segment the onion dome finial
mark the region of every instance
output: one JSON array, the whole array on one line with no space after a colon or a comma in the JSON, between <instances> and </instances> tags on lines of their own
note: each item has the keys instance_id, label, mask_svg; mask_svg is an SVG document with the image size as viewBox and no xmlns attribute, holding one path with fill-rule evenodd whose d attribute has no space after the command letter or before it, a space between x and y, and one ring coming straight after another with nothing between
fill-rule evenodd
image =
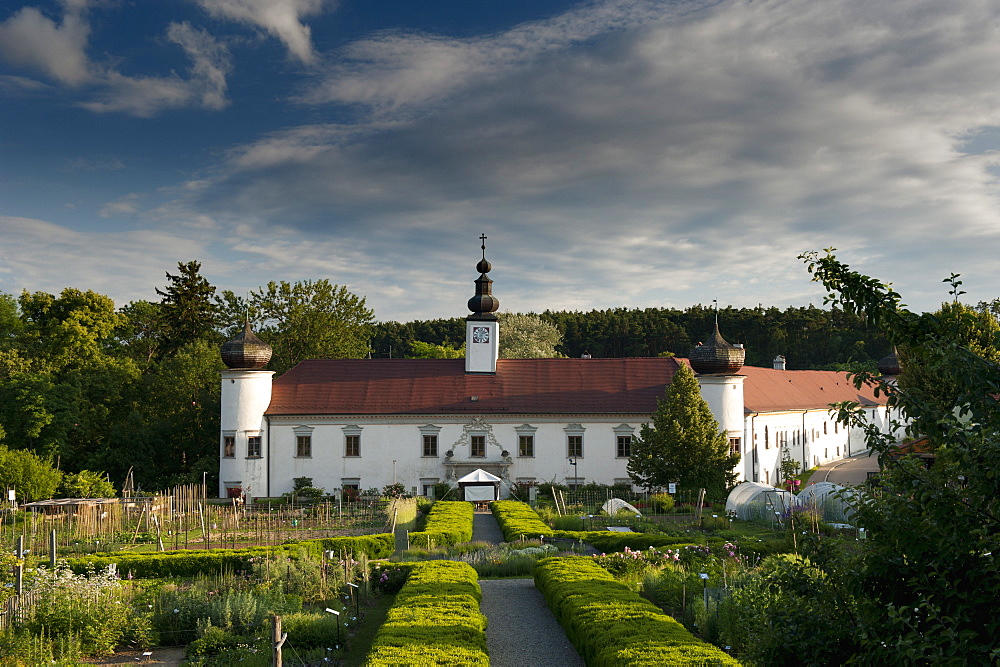
<instances>
[{"instance_id":1,"label":"onion dome finial","mask_svg":"<svg viewBox=\"0 0 1000 667\"><path fill-rule=\"evenodd\" d=\"M896 348L894 346L892 353L879 360L877 366L879 373L883 376L896 376L900 375L902 369L899 361Z\"/></svg>"},{"instance_id":2,"label":"onion dome finial","mask_svg":"<svg viewBox=\"0 0 1000 667\"><path fill-rule=\"evenodd\" d=\"M476 293L468 302L468 306L472 314L469 319L492 320L497 318L493 314L499 307L499 300L492 293L492 280L486 275L492 268L491 264L485 258L485 242L487 238L484 233L480 238L482 242L481 246L483 255L477 266L480 276L476 280Z\"/></svg>"},{"instance_id":3,"label":"onion dome finial","mask_svg":"<svg viewBox=\"0 0 1000 667\"><path fill-rule=\"evenodd\" d=\"M249 320L247 318L243 331L233 339L224 343L221 348L221 356L224 363L230 369L260 370L270 361L272 354L272 347L255 335L251 329Z\"/></svg>"},{"instance_id":4,"label":"onion dome finial","mask_svg":"<svg viewBox=\"0 0 1000 667\"><path fill-rule=\"evenodd\" d=\"M718 313L716 309L716 317L713 331L710 335L707 343L701 343L691 351L689 358L692 369L699 374L736 374L744 365L746 350L740 345L733 345L727 342L721 335L718 324Z\"/></svg>"}]
</instances>

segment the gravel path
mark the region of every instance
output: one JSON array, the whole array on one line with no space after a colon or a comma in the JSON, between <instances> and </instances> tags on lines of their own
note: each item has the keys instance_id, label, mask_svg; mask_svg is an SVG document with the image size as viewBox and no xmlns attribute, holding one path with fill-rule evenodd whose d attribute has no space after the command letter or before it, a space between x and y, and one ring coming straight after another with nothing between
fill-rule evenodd
<instances>
[{"instance_id":1,"label":"gravel path","mask_svg":"<svg viewBox=\"0 0 1000 667\"><path fill-rule=\"evenodd\" d=\"M473 541L483 541L495 544L500 544L503 540L503 536L495 518L490 512L478 512L474 514L473 522Z\"/></svg>"},{"instance_id":2,"label":"gravel path","mask_svg":"<svg viewBox=\"0 0 1000 667\"><path fill-rule=\"evenodd\" d=\"M583 666L584 662L568 639L531 579L502 579L498 580L479 580L482 590L481 612L489 619L486 634L491 667L521 667L539 665L554 665L570 667Z\"/></svg>"},{"instance_id":3,"label":"gravel path","mask_svg":"<svg viewBox=\"0 0 1000 667\"><path fill-rule=\"evenodd\" d=\"M491 666L496 667L521 667L538 665L583 666L584 662L570 642L531 579L503 579L499 580L479 580L482 590L481 612L489 619L486 634ZM500 544L503 540L503 536L492 513L475 513L472 540Z\"/></svg>"}]
</instances>

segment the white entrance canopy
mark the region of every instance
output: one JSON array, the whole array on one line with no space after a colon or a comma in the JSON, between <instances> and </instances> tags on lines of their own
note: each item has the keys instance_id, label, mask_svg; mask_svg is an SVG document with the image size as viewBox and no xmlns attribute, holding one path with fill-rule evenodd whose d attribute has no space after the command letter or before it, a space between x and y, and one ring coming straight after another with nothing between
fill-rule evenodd
<instances>
[{"instance_id":1,"label":"white entrance canopy","mask_svg":"<svg viewBox=\"0 0 1000 667\"><path fill-rule=\"evenodd\" d=\"M493 501L498 499L499 490L499 486L502 480L498 477L481 469L477 469L458 480L458 485L464 492L464 500L474 502Z\"/></svg>"},{"instance_id":2,"label":"white entrance canopy","mask_svg":"<svg viewBox=\"0 0 1000 667\"><path fill-rule=\"evenodd\" d=\"M498 477L481 469L477 469L458 480L458 484L469 483L498 483L503 481Z\"/></svg>"}]
</instances>

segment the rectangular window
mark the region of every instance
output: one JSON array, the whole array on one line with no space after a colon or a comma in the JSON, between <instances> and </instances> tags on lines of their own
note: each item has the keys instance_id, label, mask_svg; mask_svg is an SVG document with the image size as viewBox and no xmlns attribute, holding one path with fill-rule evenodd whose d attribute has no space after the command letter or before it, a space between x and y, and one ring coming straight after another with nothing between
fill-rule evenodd
<instances>
[{"instance_id":1,"label":"rectangular window","mask_svg":"<svg viewBox=\"0 0 1000 667\"><path fill-rule=\"evenodd\" d=\"M235 457L235 436L230 436L226 435L228 436L224 436L224 457L231 458Z\"/></svg>"},{"instance_id":2,"label":"rectangular window","mask_svg":"<svg viewBox=\"0 0 1000 667\"><path fill-rule=\"evenodd\" d=\"M360 483L342 483L341 491L342 491L342 500L349 502L357 501L360 494Z\"/></svg>"},{"instance_id":3,"label":"rectangular window","mask_svg":"<svg viewBox=\"0 0 1000 667\"><path fill-rule=\"evenodd\" d=\"M626 458L631 456L631 449L632 435L619 435L617 438L617 457L622 458Z\"/></svg>"},{"instance_id":4,"label":"rectangular window","mask_svg":"<svg viewBox=\"0 0 1000 667\"><path fill-rule=\"evenodd\" d=\"M533 435L520 435L519 440L518 457L534 457L534 440Z\"/></svg>"},{"instance_id":5,"label":"rectangular window","mask_svg":"<svg viewBox=\"0 0 1000 667\"><path fill-rule=\"evenodd\" d=\"M823 434L825 435L829 434L828 433L827 427L828 428L827 422L824 422L823 425Z\"/></svg>"},{"instance_id":6,"label":"rectangular window","mask_svg":"<svg viewBox=\"0 0 1000 667\"><path fill-rule=\"evenodd\" d=\"M567 437L567 456L570 458L579 458L583 456L583 435L571 435Z\"/></svg>"},{"instance_id":7,"label":"rectangular window","mask_svg":"<svg viewBox=\"0 0 1000 667\"><path fill-rule=\"evenodd\" d=\"M438 457L438 436L433 434L425 434L423 437L423 451L422 456L427 457Z\"/></svg>"},{"instance_id":8,"label":"rectangular window","mask_svg":"<svg viewBox=\"0 0 1000 667\"><path fill-rule=\"evenodd\" d=\"M247 453L247 458L261 458L261 436L248 436Z\"/></svg>"},{"instance_id":9,"label":"rectangular window","mask_svg":"<svg viewBox=\"0 0 1000 667\"><path fill-rule=\"evenodd\" d=\"M739 456L741 453L741 438L735 437L737 438L729 438L730 450L731 455Z\"/></svg>"},{"instance_id":10,"label":"rectangular window","mask_svg":"<svg viewBox=\"0 0 1000 667\"><path fill-rule=\"evenodd\" d=\"M485 457L486 449L486 436L480 435L471 436L471 457Z\"/></svg>"},{"instance_id":11,"label":"rectangular window","mask_svg":"<svg viewBox=\"0 0 1000 667\"><path fill-rule=\"evenodd\" d=\"M300 435L296 437L296 457L311 457L311 435Z\"/></svg>"},{"instance_id":12,"label":"rectangular window","mask_svg":"<svg viewBox=\"0 0 1000 667\"><path fill-rule=\"evenodd\" d=\"M349 435L345 435L345 457L360 457L360 435L354 434Z\"/></svg>"}]
</instances>

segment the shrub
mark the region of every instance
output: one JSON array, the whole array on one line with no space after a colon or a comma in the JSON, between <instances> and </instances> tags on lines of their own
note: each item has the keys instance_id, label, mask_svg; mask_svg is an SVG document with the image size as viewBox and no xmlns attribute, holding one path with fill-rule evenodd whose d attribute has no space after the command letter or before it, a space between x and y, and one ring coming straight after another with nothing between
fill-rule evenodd
<instances>
[{"instance_id":1,"label":"shrub","mask_svg":"<svg viewBox=\"0 0 1000 667\"><path fill-rule=\"evenodd\" d=\"M658 493L650 496L650 502L655 512L663 514L672 512L674 508L674 498L670 494L664 493Z\"/></svg>"},{"instance_id":2,"label":"shrub","mask_svg":"<svg viewBox=\"0 0 1000 667\"><path fill-rule=\"evenodd\" d=\"M366 536L325 538L293 542L277 547L258 547L234 550L221 549L204 551L181 550L158 553L135 553L121 552L97 554L67 560L69 567L76 573L82 573L95 568L103 570L114 563L122 576L141 578L190 577L200 575L249 570L253 559L283 552L290 557L295 557L303 549L311 555L319 555L325 552L364 554L370 558L388 558L395 550L394 535L386 533Z\"/></svg>"},{"instance_id":3,"label":"shrub","mask_svg":"<svg viewBox=\"0 0 1000 667\"><path fill-rule=\"evenodd\" d=\"M732 595L720 605L720 636L747 660L759 664L790 664L793 656L821 656L825 664L845 664L858 649L853 600L838 588L827 574L808 559L790 553L766 558L756 571L749 573L734 587ZM919 658L911 660L901 655L895 655L900 662L915 663L924 662ZM880 662L879 658L869 656L861 662Z\"/></svg>"},{"instance_id":4,"label":"shrub","mask_svg":"<svg viewBox=\"0 0 1000 667\"><path fill-rule=\"evenodd\" d=\"M111 653L116 646L149 641L151 637L148 614L141 614L131 608L131 596L115 575L109 570L78 575L63 566L52 570L39 568L28 581L25 590L36 597L35 603L29 607L17 627L29 635L40 637L76 637L75 646L69 647L88 655L102 655ZM69 657L61 655L61 648L53 643L54 658Z\"/></svg>"},{"instance_id":5,"label":"shrub","mask_svg":"<svg viewBox=\"0 0 1000 667\"><path fill-rule=\"evenodd\" d=\"M377 634L366 664L371 667L386 665L438 664L489 665L485 636L486 619L479 610L481 595L476 572L467 564L448 561L432 561L415 564L409 579L400 591L383 625Z\"/></svg>"},{"instance_id":6,"label":"shrub","mask_svg":"<svg viewBox=\"0 0 1000 667\"><path fill-rule=\"evenodd\" d=\"M736 665L740 664L717 648L696 638L679 623L621 584L591 559L582 557L564 557L543 559L535 570L536 585L577 649L588 665L660 665L673 664Z\"/></svg>"},{"instance_id":7,"label":"shrub","mask_svg":"<svg viewBox=\"0 0 1000 667\"><path fill-rule=\"evenodd\" d=\"M447 546L470 541L472 537L473 519L473 508L470 503L462 501L435 501L428 514L424 531L410 533L409 537L411 545L420 546Z\"/></svg>"},{"instance_id":8,"label":"shrub","mask_svg":"<svg viewBox=\"0 0 1000 667\"><path fill-rule=\"evenodd\" d=\"M553 530L543 523L536 512L526 503L515 501L497 501L490 504L491 508L506 541L515 541L523 536L529 538L536 538L540 536L549 536L553 535Z\"/></svg>"}]
</instances>

